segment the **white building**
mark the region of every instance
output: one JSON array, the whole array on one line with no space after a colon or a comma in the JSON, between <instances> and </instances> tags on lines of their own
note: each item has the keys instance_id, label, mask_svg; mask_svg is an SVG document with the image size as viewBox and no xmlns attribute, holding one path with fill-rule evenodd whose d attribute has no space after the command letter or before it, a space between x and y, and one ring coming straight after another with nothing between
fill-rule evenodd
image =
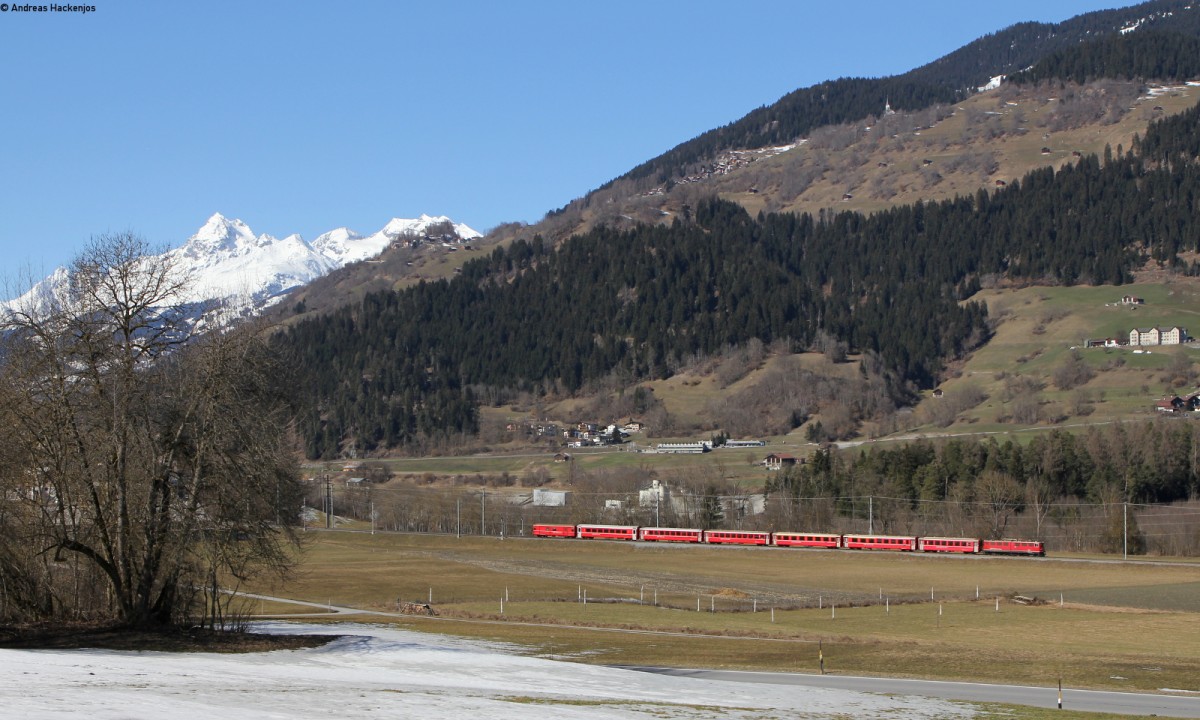
<instances>
[{"instance_id":1,"label":"white building","mask_svg":"<svg viewBox=\"0 0 1200 720\"><path fill-rule=\"evenodd\" d=\"M657 452L662 453L690 453L697 454L707 452L712 449L711 443L706 442L676 443L659 443L656 447Z\"/></svg>"}]
</instances>

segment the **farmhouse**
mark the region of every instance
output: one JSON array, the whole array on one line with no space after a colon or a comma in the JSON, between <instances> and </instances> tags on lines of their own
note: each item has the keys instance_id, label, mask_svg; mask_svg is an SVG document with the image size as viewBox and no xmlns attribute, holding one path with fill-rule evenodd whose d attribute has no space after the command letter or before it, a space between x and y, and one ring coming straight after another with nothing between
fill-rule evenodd
<instances>
[{"instance_id":1,"label":"farmhouse","mask_svg":"<svg viewBox=\"0 0 1200 720\"><path fill-rule=\"evenodd\" d=\"M794 456L789 454L777 453L772 453L765 458L763 462L764 466L769 470L780 470L786 467L790 467L796 465L799 460Z\"/></svg>"}]
</instances>

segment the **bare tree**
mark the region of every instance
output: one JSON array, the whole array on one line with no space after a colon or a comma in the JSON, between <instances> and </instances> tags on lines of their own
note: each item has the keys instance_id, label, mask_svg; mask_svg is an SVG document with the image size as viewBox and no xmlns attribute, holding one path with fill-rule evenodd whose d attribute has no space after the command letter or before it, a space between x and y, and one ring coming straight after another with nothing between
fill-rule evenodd
<instances>
[{"instance_id":1,"label":"bare tree","mask_svg":"<svg viewBox=\"0 0 1200 720\"><path fill-rule=\"evenodd\" d=\"M988 529L990 538L1001 538L1008 522L1018 509L1022 498L1022 486L1009 474L992 470L985 470L975 483L976 496L988 513Z\"/></svg>"},{"instance_id":2,"label":"bare tree","mask_svg":"<svg viewBox=\"0 0 1200 720\"><path fill-rule=\"evenodd\" d=\"M198 308L184 302L185 279L166 255L152 255L144 242L129 234L95 239L69 269L67 285L42 306L10 310L3 319L4 347L0 362L0 442L21 462L0 467L0 486L20 503L2 519L0 546L16 542L5 530L11 525L21 529L20 541L50 562L47 570L28 563L11 569L17 581L35 571L49 600L38 607L40 614L71 612L138 625L180 622L203 607L204 617L219 623L227 598L220 589L265 569L283 571L290 565L294 512L298 507L297 474L289 439L290 415L283 377L259 335L249 326L199 335L198 329L215 321L214 308ZM75 572L94 576L106 591L88 596L64 593L60 562L70 560Z\"/></svg>"}]
</instances>

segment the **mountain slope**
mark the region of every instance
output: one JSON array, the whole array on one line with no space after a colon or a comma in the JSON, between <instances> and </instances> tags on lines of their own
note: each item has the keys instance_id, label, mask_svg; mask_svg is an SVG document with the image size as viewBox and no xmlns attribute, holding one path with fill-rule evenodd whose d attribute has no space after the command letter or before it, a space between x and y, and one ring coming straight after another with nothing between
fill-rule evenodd
<instances>
[{"instance_id":1,"label":"mountain slope","mask_svg":"<svg viewBox=\"0 0 1200 720\"><path fill-rule=\"evenodd\" d=\"M977 347L989 334L986 309L969 299L986 283L1125 283L1149 257L1184 272L1198 272L1180 256L1197 252L1200 108L1155 122L1129 153L1084 156L1058 169L1036 170L1004 187L940 202L896 207L867 216L852 212L751 216L732 202L706 200L686 219L623 231L601 227L555 246L540 239L519 241L468 264L456 279L375 294L330 315L296 323L279 342L310 374L315 403L302 424L310 455L332 457L352 446L356 452L415 445L474 431L476 394L500 398L520 392L574 394L587 386L668 377L691 359L756 341L796 350L837 345L866 357L864 383L873 390L853 408L856 421L866 420L938 381L946 363ZM796 406L789 416L798 425L813 411L812 406Z\"/></svg>"},{"instance_id":2,"label":"mountain slope","mask_svg":"<svg viewBox=\"0 0 1200 720\"><path fill-rule=\"evenodd\" d=\"M1193 0L1153 0L1130 7L1084 14L1058 24L1022 23L975 41L939 59L901 75L876 79L844 78L793 91L776 102L754 110L738 120L687 141L629 171L616 180L648 180L655 186L685 173L688 165L729 149L750 149L791 143L815 127L864 119L877 113L888 103L897 110L919 110L937 103L952 103L998 76L1010 74L1030 66L1050 53L1105 35L1120 34L1123 30L1166 29L1190 35L1200 35L1200 9Z\"/></svg>"}]
</instances>

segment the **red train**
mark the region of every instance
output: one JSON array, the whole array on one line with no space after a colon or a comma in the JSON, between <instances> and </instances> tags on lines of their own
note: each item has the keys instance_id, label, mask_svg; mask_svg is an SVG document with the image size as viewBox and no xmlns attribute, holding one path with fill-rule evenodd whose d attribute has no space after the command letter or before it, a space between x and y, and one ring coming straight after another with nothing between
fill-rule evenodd
<instances>
[{"instance_id":1,"label":"red train","mask_svg":"<svg viewBox=\"0 0 1200 720\"><path fill-rule=\"evenodd\" d=\"M1008 539L994 540L960 537L931 537L855 534L721 530L581 524L533 524L532 534L536 537L597 539L704 544L730 544L756 546L799 547L969 554L999 554L1040 557L1045 555L1044 543L1040 541Z\"/></svg>"}]
</instances>

